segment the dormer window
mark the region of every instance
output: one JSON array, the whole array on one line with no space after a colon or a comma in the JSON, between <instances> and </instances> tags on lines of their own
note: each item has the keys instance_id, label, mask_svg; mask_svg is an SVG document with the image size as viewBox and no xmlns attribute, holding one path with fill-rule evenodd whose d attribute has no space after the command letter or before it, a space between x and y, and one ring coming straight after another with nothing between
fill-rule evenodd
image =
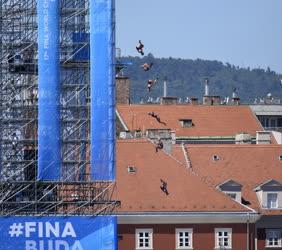
<instances>
[{"instance_id":1,"label":"dormer window","mask_svg":"<svg viewBox=\"0 0 282 250\"><path fill-rule=\"evenodd\" d=\"M182 128L188 128L193 126L193 124L192 119L179 119L180 123Z\"/></svg>"},{"instance_id":2,"label":"dormer window","mask_svg":"<svg viewBox=\"0 0 282 250\"><path fill-rule=\"evenodd\" d=\"M256 192L262 208L269 209L281 209L282 207L282 202L280 202L282 199L282 184L275 180L269 180L265 182L256 187L254 190Z\"/></svg>"},{"instance_id":3,"label":"dormer window","mask_svg":"<svg viewBox=\"0 0 282 250\"><path fill-rule=\"evenodd\" d=\"M223 192L228 196L234 200L240 203L241 203L241 198L242 200L241 193L242 185L230 179L217 186L218 189Z\"/></svg>"},{"instance_id":4,"label":"dormer window","mask_svg":"<svg viewBox=\"0 0 282 250\"><path fill-rule=\"evenodd\" d=\"M278 193L267 193L267 208L274 209L274 208L278 208Z\"/></svg>"},{"instance_id":5,"label":"dormer window","mask_svg":"<svg viewBox=\"0 0 282 250\"><path fill-rule=\"evenodd\" d=\"M226 192L227 195L231 198L235 200L236 200L236 195L237 197L236 193L232 192Z\"/></svg>"}]
</instances>

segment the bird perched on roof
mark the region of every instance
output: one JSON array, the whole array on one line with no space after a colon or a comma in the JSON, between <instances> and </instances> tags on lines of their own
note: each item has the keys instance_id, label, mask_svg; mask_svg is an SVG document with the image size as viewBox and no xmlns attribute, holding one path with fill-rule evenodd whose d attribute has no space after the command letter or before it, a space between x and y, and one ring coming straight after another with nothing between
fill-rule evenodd
<instances>
[{"instance_id":1,"label":"bird perched on roof","mask_svg":"<svg viewBox=\"0 0 282 250\"><path fill-rule=\"evenodd\" d=\"M143 51L144 46L141 41L140 39L139 42L139 43L136 47L136 49L138 52L139 53L143 56L144 54L144 49Z\"/></svg>"},{"instance_id":2,"label":"bird perched on roof","mask_svg":"<svg viewBox=\"0 0 282 250\"><path fill-rule=\"evenodd\" d=\"M149 71L153 65L153 63L145 63L142 65L140 66L142 67L144 71Z\"/></svg>"},{"instance_id":3,"label":"bird perched on roof","mask_svg":"<svg viewBox=\"0 0 282 250\"><path fill-rule=\"evenodd\" d=\"M154 79L149 79L147 82L147 88L150 93L152 87L158 80L158 78L155 79L153 80Z\"/></svg>"}]
</instances>

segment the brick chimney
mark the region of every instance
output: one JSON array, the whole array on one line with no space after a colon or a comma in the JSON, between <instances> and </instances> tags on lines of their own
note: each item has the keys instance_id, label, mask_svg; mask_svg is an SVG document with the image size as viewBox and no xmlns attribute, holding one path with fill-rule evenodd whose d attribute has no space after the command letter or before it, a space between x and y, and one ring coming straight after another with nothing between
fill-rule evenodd
<instances>
[{"instance_id":1,"label":"brick chimney","mask_svg":"<svg viewBox=\"0 0 282 250\"><path fill-rule=\"evenodd\" d=\"M129 77L125 76L117 76L116 79L116 100L117 104L130 104L130 81Z\"/></svg>"}]
</instances>

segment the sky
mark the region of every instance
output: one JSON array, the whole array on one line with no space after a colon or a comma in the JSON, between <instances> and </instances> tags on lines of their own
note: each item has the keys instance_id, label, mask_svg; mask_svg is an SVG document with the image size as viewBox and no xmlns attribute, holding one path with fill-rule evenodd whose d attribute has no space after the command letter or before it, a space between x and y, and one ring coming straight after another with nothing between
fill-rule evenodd
<instances>
[{"instance_id":1,"label":"sky","mask_svg":"<svg viewBox=\"0 0 282 250\"><path fill-rule=\"evenodd\" d=\"M122 55L138 56L137 52L135 48L140 38L145 46L145 53L151 53L156 57L168 57L188 59L199 59L216 60L242 67L259 68L268 68L282 74L282 0L161 0L116 0L116 46L121 49Z\"/></svg>"}]
</instances>

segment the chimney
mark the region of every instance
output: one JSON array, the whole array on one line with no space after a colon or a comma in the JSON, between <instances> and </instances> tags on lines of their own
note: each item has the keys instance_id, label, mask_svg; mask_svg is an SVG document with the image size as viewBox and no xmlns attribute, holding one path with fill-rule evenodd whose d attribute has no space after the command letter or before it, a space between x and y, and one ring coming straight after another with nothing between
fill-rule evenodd
<instances>
[{"instance_id":1,"label":"chimney","mask_svg":"<svg viewBox=\"0 0 282 250\"><path fill-rule=\"evenodd\" d=\"M130 81L129 77L125 76L117 76L116 79L116 103L119 104L130 104Z\"/></svg>"},{"instance_id":2,"label":"chimney","mask_svg":"<svg viewBox=\"0 0 282 250\"><path fill-rule=\"evenodd\" d=\"M205 80L205 92L204 96L209 96L209 80L207 77Z\"/></svg>"},{"instance_id":3,"label":"chimney","mask_svg":"<svg viewBox=\"0 0 282 250\"><path fill-rule=\"evenodd\" d=\"M232 104L235 105L240 105L240 99L237 95L236 88L234 88L232 94Z\"/></svg>"},{"instance_id":4,"label":"chimney","mask_svg":"<svg viewBox=\"0 0 282 250\"><path fill-rule=\"evenodd\" d=\"M176 97L162 97L160 103L162 105L174 105L178 103L178 98Z\"/></svg>"},{"instance_id":5,"label":"chimney","mask_svg":"<svg viewBox=\"0 0 282 250\"><path fill-rule=\"evenodd\" d=\"M271 142L271 131L257 131L256 134L256 144L270 144Z\"/></svg>"},{"instance_id":6,"label":"chimney","mask_svg":"<svg viewBox=\"0 0 282 250\"><path fill-rule=\"evenodd\" d=\"M238 133L240 134L236 134L235 139L235 144L251 144L252 140L252 136L250 134L246 133Z\"/></svg>"},{"instance_id":7,"label":"chimney","mask_svg":"<svg viewBox=\"0 0 282 250\"><path fill-rule=\"evenodd\" d=\"M146 137L150 139L156 144L157 144L159 140L161 140L163 144L163 150L168 153L170 154L172 151L172 145L175 144L175 131L171 131L170 129L150 129L146 130Z\"/></svg>"},{"instance_id":8,"label":"chimney","mask_svg":"<svg viewBox=\"0 0 282 250\"><path fill-rule=\"evenodd\" d=\"M221 100L220 96L211 96L211 101L212 99L211 104L212 105L219 105L221 101Z\"/></svg>"},{"instance_id":9,"label":"chimney","mask_svg":"<svg viewBox=\"0 0 282 250\"><path fill-rule=\"evenodd\" d=\"M205 90L203 98L203 105L213 105L213 101L211 96L209 94L209 79L207 78L205 78Z\"/></svg>"},{"instance_id":10,"label":"chimney","mask_svg":"<svg viewBox=\"0 0 282 250\"><path fill-rule=\"evenodd\" d=\"M232 98L232 104L235 105L240 105L240 98L238 97L234 98Z\"/></svg>"},{"instance_id":11,"label":"chimney","mask_svg":"<svg viewBox=\"0 0 282 250\"><path fill-rule=\"evenodd\" d=\"M164 90L163 97L167 97L167 79L165 76L164 83Z\"/></svg>"},{"instance_id":12,"label":"chimney","mask_svg":"<svg viewBox=\"0 0 282 250\"><path fill-rule=\"evenodd\" d=\"M192 97L191 100L191 104L193 105L197 105L198 103L198 98L194 97Z\"/></svg>"},{"instance_id":13,"label":"chimney","mask_svg":"<svg viewBox=\"0 0 282 250\"><path fill-rule=\"evenodd\" d=\"M236 88L234 88L232 94L232 98L237 98Z\"/></svg>"}]
</instances>

